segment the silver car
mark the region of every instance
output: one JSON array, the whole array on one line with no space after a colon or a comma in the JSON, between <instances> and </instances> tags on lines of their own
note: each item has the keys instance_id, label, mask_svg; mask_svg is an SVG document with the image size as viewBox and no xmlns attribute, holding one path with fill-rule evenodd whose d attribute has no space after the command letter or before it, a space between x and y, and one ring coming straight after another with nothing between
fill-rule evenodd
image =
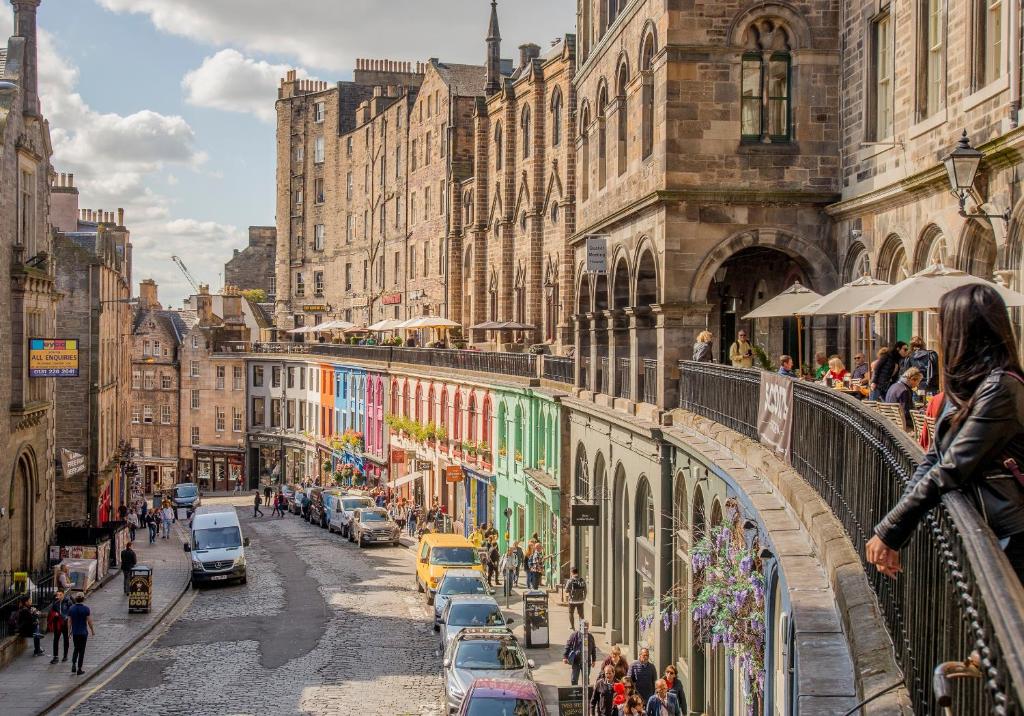
<instances>
[{"instance_id":1,"label":"silver car","mask_svg":"<svg viewBox=\"0 0 1024 716\"><path fill-rule=\"evenodd\" d=\"M384 509L375 507L373 508L362 508L354 510L349 526L353 541L357 542L360 548L373 543L388 543L398 547L401 530Z\"/></svg>"},{"instance_id":2,"label":"silver car","mask_svg":"<svg viewBox=\"0 0 1024 716\"><path fill-rule=\"evenodd\" d=\"M463 569L451 569L446 571L437 589L434 602L434 630L439 631L444 608L450 597L458 595L489 595L495 593L487 584L483 574L479 570Z\"/></svg>"},{"instance_id":3,"label":"silver car","mask_svg":"<svg viewBox=\"0 0 1024 716\"><path fill-rule=\"evenodd\" d=\"M490 596L455 595L450 597L443 612L440 626L441 638L441 654L445 653L458 633L467 628L501 628L510 629L513 622L513 618L506 618L496 600Z\"/></svg>"},{"instance_id":4,"label":"silver car","mask_svg":"<svg viewBox=\"0 0 1024 716\"><path fill-rule=\"evenodd\" d=\"M532 670L535 666L534 662L526 657L516 638L504 629L487 629L465 628L455 637L444 657L445 700L448 714L453 714L457 712L470 685L478 678L521 679L533 680Z\"/></svg>"}]
</instances>

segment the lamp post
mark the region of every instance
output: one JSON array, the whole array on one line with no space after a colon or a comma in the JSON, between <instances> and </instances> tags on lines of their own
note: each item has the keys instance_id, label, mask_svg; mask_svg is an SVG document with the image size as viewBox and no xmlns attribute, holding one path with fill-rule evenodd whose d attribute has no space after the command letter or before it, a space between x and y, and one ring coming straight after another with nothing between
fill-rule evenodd
<instances>
[{"instance_id":1,"label":"lamp post","mask_svg":"<svg viewBox=\"0 0 1024 716\"><path fill-rule=\"evenodd\" d=\"M966 130L964 130L956 146L943 160L949 180L952 194L958 198L960 216L966 218L981 218L990 220L998 218L1008 222L1010 213L1009 208L1001 214L991 214L984 212L967 213L966 208L966 202L974 188L974 182L983 156L981 152L971 146Z\"/></svg>"}]
</instances>

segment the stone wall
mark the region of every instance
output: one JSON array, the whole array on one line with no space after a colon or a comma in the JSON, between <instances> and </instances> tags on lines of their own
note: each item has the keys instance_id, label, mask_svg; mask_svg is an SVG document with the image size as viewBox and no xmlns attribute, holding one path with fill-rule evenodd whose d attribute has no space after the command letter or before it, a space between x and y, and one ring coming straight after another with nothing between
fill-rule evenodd
<instances>
[{"instance_id":1,"label":"stone wall","mask_svg":"<svg viewBox=\"0 0 1024 716\"><path fill-rule=\"evenodd\" d=\"M224 270L224 285L231 285L243 290L250 289L261 289L266 293L268 300L273 300L275 295L275 257L277 245L276 226L249 226L248 245L242 250L236 249L231 259L226 262Z\"/></svg>"}]
</instances>

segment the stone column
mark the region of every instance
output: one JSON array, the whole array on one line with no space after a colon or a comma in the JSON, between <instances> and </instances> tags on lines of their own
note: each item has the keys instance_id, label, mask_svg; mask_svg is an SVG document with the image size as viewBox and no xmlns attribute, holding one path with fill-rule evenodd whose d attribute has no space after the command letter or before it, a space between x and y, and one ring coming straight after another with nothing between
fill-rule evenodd
<instances>
[{"instance_id":1,"label":"stone column","mask_svg":"<svg viewBox=\"0 0 1024 716\"><path fill-rule=\"evenodd\" d=\"M573 314L571 317L573 328L574 343L572 344L577 348L574 352L573 383L575 388L585 387L580 385L581 369L581 363L583 359L581 348L581 339L584 328L581 324L585 319L582 314Z\"/></svg>"},{"instance_id":2,"label":"stone column","mask_svg":"<svg viewBox=\"0 0 1024 716\"><path fill-rule=\"evenodd\" d=\"M674 303L670 304L651 304L656 323L658 374L658 384L656 394L657 405L663 409L670 410L678 405L679 360L692 358L691 348L698 333L706 328L712 305L705 303Z\"/></svg>"},{"instance_id":3,"label":"stone column","mask_svg":"<svg viewBox=\"0 0 1024 716\"><path fill-rule=\"evenodd\" d=\"M638 333L638 315L640 310L636 306L623 309L628 320L629 340L629 356L631 368L630 377L629 395L632 400L637 403L641 402L642 397L639 391L639 382L638 375L644 369L640 352Z\"/></svg>"},{"instance_id":4,"label":"stone column","mask_svg":"<svg viewBox=\"0 0 1024 716\"><path fill-rule=\"evenodd\" d=\"M589 324L590 338L590 366L587 389L593 393L597 393L599 387L597 383L597 368L599 355L598 346L598 323L599 313L591 312L584 314Z\"/></svg>"}]
</instances>

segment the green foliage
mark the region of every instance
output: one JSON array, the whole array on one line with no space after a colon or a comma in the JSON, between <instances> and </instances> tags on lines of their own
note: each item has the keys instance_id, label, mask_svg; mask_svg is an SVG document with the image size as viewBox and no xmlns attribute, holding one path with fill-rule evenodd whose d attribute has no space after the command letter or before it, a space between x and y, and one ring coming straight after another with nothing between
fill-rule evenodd
<instances>
[{"instance_id":1,"label":"green foliage","mask_svg":"<svg viewBox=\"0 0 1024 716\"><path fill-rule=\"evenodd\" d=\"M758 345L753 345L753 350L754 356L759 367L763 370L770 372L775 372L777 369L762 347Z\"/></svg>"},{"instance_id":2,"label":"green foliage","mask_svg":"<svg viewBox=\"0 0 1024 716\"><path fill-rule=\"evenodd\" d=\"M257 289L249 289L241 290L240 293L243 297L254 303L263 303L267 301L267 296L265 290L256 288Z\"/></svg>"}]
</instances>

